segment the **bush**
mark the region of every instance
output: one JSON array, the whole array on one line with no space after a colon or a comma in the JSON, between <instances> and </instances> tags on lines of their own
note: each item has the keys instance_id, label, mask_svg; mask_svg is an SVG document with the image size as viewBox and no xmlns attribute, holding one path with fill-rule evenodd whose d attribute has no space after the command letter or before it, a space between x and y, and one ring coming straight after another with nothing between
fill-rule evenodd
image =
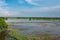
<instances>
[{"instance_id":1,"label":"bush","mask_svg":"<svg viewBox=\"0 0 60 40\"><path fill-rule=\"evenodd\" d=\"M5 21L5 19L1 18L0 19L0 31L3 30L7 29L8 27L8 26Z\"/></svg>"}]
</instances>

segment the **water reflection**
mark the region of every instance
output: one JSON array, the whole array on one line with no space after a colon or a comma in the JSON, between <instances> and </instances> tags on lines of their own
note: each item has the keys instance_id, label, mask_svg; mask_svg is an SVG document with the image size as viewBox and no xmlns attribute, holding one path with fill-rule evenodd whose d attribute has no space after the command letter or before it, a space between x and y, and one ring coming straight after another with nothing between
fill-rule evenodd
<instances>
[{"instance_id":1,"label":"water reflection","mask_svg":"<svg viewBox=\"0 0 60 40\"><path fill-rule=\"evenodd\" d=\"M43 20L45 21L41 20L34 20L36 21L32 20L33 21L25 20L21 20L23 19L19 20L18 19L12 20L10 19L6 21L9 25L10 28L14 28L15 30L16 31L22 34L26 34L24 35L29 36L33 35L31 36L39 35L43 33L48 33L50 35L60 35L60 30L59 32L60 28L60 23L58 19L58 21L54 20L56 21ZM21 30L23 31L20 31Z\"/></svg>"}]
</instances>

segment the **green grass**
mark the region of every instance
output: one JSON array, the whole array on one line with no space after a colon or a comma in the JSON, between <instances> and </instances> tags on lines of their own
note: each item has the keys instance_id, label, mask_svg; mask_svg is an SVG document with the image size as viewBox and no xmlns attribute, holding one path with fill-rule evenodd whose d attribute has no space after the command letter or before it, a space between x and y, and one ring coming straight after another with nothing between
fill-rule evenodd
<instances>
[{"instance_id":1,"label":"green grass","mask_svg":"<svg viewBox=\"0 0 60 40\"><path fill-rule=\"evenodd\" d=\"M18 40L28 40L26 39L28 38L23 35L19 34L19 33L12 30L9 34L10 37L15 39Z\"/></svg>"},{"instance_id":2,"label":"green grass","mask_svg":"<svg viewBox=\"0 0 60 40\"><path fill-rule=\"evenodd\" d=\"M43 34L39 37L25 37L25 36L18 33L12 30L9 34L10 37L15 39L16 40L56 40L60 38L60 36L51 36L47 34Z\"/></svg>"},{"instance_id":3,"label":"green grass","mask_svg":"<svg viewBox=\"0 0 60 40\"><path fill-rule=\"evenodd\" d=\"M31 37L27 39L30 40L58 40L58 38L60 40L59 37L60 39L60 36L51 36L47 34L43 34L39 37Z\"/></svg>"}]
</instances>

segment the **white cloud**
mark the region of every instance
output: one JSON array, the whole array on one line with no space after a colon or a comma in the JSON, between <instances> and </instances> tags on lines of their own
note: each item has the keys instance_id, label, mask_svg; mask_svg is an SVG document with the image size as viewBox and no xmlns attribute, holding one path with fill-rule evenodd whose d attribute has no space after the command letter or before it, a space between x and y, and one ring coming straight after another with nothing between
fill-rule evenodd
<instances>
[{"instance_id":1,"label":"white cloud","mask_svg":"<svg viewBox=\"0 0 60 40\"><path fill-rule=\"evenodd\" d=\"M56 16L57 14L60 14L60 5L57 5L57 6L51 6L51 7L35 7L35 8L26 8L26 9L23 8L23 9L13 9L11 8L9 9L9 7L7 7L7 3L5 1L0 0L0 18L1 16L40 16L41 14L44 14L42 15L43 16L43 15L49 15L50 14L51 17L51 14L54 14ZM30 1L31 2L31 0ZM27 1L27 0L26 1ZM55 14L54 13L55 13Z\"/></svg>"},{"instance_id":2,"label":"white cloud","mask_svg":"<svg viewBox=\"0 0 60 40\"><path fill-rule=\"evenodd\" d=\"M3 16L8 16L9 15L8 10L7 6L6 8L7 4L6 5L5 0L0 0L0 17Z\"/></svg>"},{"instance_id":3,"label":"white cloud","mask_svg":"<svg viewBox=\"0 0 60 40\"><path fill-rule=\"evenodd\" d=\"M24 9L21 11L26 12L30 12L28 13L35 12L44 12L49 11L53 11L57 9L60 9L60 4L59 6L55 6L49 7L40 7L34 8Z\"/></svg>"},{"instance_id":4,"label":"white cloud","mask_svg":"<svg viewBox=\"0 0 60 40\"><path fill-rule=\"evenodd\" d=\"M9 14L10 17L19 16L21 15L19 10L17 9L9 9L9 12L10 16Z\"/></svg>"},{"instance_id":5,"label":"white cloud","mask_svg":"<svg viewBox=\"0 0 60 40\"><path fill-rule=\"evenodd\" d=\"M0 7L8 5L4 2L6 1L0 0Z\"/></svg>"},{"instance_id":6,"label":"white cloud","mask_svg":"<svg viewBox=\"0 0 60 40\"><path fill-rule=\"evenodd\" d=\"M46 7L40 7L34 8L24 9L20 10L21 13L26 16L48 16L52 17L55 16L56 18L56 16L60 17L59 14L60 16L60 5L56 6Z\"/></svg>"},{"instance_id":7,"label":"white cloud","mask_svg":"<svg viewBox=\"0 0 60 40\"><path fill-rule=\"evenodd\" d=\"M9 16L17 16L18 14L17 10L9 9L11 8L7 7L8 4L4 1L6 0L0 0L0 17Z\"/></svg>"},{"instance_id":8,"label":"white cloud","mask_svg":"<svg viewBox=\"0 0 60 40\"><path fill-rule=\"evenodd\" d=\"M39 5L40 1L42 1L42 0L18 0L18 2L19 4L24 4L26 1L28 4L31 4L31 5L41 6ZM39 3L38 3L39 2Z\"/></svg>"},{"instance_id":9,"label":"white cloud","mask_svg":"<svg viewBox=\"0 0 60 40\"><path fill-rule=\"evenodd\" d=\"M41 6L41 2L42 3L47 0L25 0L26 2L32 5L39 6Z\"/></svg>"},{"instance_id":10,"label":"white cloud","mask_svg":"<svg viewBox=\"0 0 60 40\"><path fill-rule=\"evenodd\" d=\"M39 6L50 6L55 5L53 6L60 4L60 1L59 3L60 0L29 0L25 0L27 3L32 5Z\"/></svg>"},{"instance_id":11,"label":"white cloud","mask_svg":"<svg viewBox=\"0 0 60 40\"><path fill-rule=\"evenodd\" d=\"M18 0L19 5L20 4L24 4L24 1L22 0Z\"/></svg>"},{"instance_id":12,"label":"white cloud","mask_svg":"<svg viewBox=\"0 0 60 40\"><path fill-rule=\"evenodd\" d=\"M38 3L36 3L32 0L25 0L26 2L33 5L37 5L38 7Z\"/></svg>"}]
</instances>

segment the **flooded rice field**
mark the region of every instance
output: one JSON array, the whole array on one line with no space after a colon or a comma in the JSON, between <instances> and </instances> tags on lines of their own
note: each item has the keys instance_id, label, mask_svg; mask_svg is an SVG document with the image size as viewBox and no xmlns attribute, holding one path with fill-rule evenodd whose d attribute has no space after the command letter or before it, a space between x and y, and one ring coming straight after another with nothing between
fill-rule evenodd
<instances>
[{"instance_id":1,"label":"flooded rice field","mask_svg":"<svg viewBox=\"0 0 60 40\"><path fill-rule=\"evenodd\" d=\"M52 21L48 20L36 20L38 21L34 20L31 21L27 20L19 20L17 19L13 20L10 19L6 21L8 24L10 29L11 28L15 29L15 31L21 34L28 36L38 36L42 34L42 33L46 33L50 35L55 35L59 36L60 34L60 20L56 20L58 21L54 20L56 21L50 20Z\"/></svg>"}]
</instances>

